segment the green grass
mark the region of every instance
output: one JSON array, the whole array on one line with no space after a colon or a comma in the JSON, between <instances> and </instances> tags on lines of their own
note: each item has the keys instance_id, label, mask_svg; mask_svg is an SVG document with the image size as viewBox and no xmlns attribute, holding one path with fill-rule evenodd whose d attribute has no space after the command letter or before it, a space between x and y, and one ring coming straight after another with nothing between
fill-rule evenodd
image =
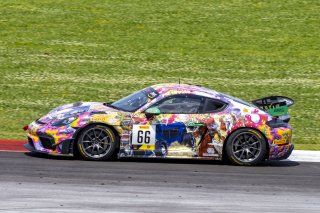
<instances>
[{"instance_id":1,"label":"green grass","mask_svg":"<svg viewBox=\"0 0 320 213\"><path fill-rule=\"evenodd\" d=\"M194 0L152 0L102 1L86 0L70 1L44 0L40 1L20 0L13 1L0 0L0 138L21 139L26 138L22 126L43 115L55 106L76 101L111 101L146 86L158 83L177 82L179 77L183 83L199 84L249 101L253 99L269 95L284 95L292 98L297 102L290 110L294 132L294 141L297 148L320 150L320 100L320 36L320 2L316 0L273 0L267 1L249 0Z\"/></svg>"}]
</instances>

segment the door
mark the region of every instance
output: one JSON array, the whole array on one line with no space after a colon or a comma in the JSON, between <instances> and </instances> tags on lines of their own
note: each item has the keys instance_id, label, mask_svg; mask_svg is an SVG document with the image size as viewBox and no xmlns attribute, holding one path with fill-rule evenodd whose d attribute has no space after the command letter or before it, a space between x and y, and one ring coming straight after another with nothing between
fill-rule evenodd
<instances>
[{"instance_id":1,"label":"door","mask_svg":"<svg viewBox=\"0 0 320 213\"><path fill-rule=\"evenodd\" d=\"M184 158L197 157L199 156L198 147L200 141L206 127L199 118L204 106L206 98L201 96L186 94L181 94L177 95L173 95L163 99L149 107L144 113L138 113L133 116L133 124L131 142L134 157L163 157ZM150 115L146 111L151 108L159 111L159 113Z\"/></svg>"}]
</instances>

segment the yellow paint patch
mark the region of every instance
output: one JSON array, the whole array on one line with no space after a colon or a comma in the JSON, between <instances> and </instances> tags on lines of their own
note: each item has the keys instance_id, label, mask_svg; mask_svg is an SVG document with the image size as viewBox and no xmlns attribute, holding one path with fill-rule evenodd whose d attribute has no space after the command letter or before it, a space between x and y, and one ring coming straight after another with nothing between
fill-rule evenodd
<instances>
[{"instance_id":1,"label":"yellow paint patch","mask_svg":"<svg viewBox=\"0 0 320 213\"><path fill-rule=\"evenodd\" d=\"M141 150L154 150L155 148L155 146L153 145L143 145L138 149Z\"/></svg>"},{"instance_id":2,"label":"yellow paint patch","mask_svg":"<svg viewBox=\"0 0 320 213\"><path fill-rule=\"evenodd\" d=\"M77 127L77 125L80 119L78 117L76 120L71 123L71 127Z\"/></svg>"},{"instance_id":3,"label":"yellow paint patch","mask_svg":"<svg viewBox=\"0 0 320 213\"><path fill-rule=\"evenodd\" d=\"M292 132L292 130L290 129L278 129L278 134L284 136L288 137L291 136Z\"/></svg>"},{"instance_id":4,"label":"yellow paint patch","mask_svg":"<svg viewBox=\"0 0 320 213\"><path fill-rule=\"evenodd\" d=\"M58 133L58 129L49 129L45 131L48 135L56 135Z\"/></svg>"},{"instance_id":5,"label":"yellow paint patch","mask_svg":"<svg viewBox=\"0 0 320 213\"><path fill-rule=\"evenodd\" d=\"M38 143L39 141L39 137L35 135L30 135L32 134L28 135L33 139L34 142Z\"/></svg>"}]
</instances>

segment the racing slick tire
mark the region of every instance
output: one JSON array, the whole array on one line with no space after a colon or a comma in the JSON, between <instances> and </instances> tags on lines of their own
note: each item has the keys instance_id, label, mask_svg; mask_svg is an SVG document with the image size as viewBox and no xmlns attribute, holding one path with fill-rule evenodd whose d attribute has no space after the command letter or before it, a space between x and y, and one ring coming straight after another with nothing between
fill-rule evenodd
<instances>
[{"instance_id":1,"label":"racing slick tire","mask_svg":"<svg viewBox=\"0 0 320 213\"><path fill-rule=\"evenodd\" d=\"M267 149L267 144L266 140L262 134L258 131L253 129L248 128L245 128L234 131L227 140L226 145L226 152L228 160L232 163L236 165L251 166L256 165L264 160Z\"/></svg>"},{"instance_id":2,"label":"racing slick tire","mask_svg":"<svg viewBox=\"0 0 320 213\"><path fill-rule=\"evenodd\" d=\"M98 161L105 160L111 160L114 155L114 153L117 147L117 140L115 135L113 131L108 127L103 125L95 124L96 125L91 125L84 128L81 132L78 138L77 143L77 147L80 155L83 159L88 160L94 160Z\"/></svg>"}]
</instances>

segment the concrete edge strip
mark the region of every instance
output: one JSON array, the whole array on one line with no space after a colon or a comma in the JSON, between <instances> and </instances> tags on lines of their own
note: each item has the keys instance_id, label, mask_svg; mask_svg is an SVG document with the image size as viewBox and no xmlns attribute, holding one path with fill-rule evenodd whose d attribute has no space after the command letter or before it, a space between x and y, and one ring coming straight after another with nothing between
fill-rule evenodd
<instances>
[{"instance_id":1,"label":"concrete edge strip","mask_svg":"<svg viewBox=\"0 0 320 213\"><path fill-rule=\"evenodd\" d=\"M320 162L320 151L316 151L298 150L294 150L290 156L287 160L293 161L304 162Z\"/></svg>"},{"instance_id":2,"label":"concrete edge strip","mask_svg":"<svg viewBox=\"0 0 320 213\"><path fill-rule=\"evenodd\" d=\"M0 149L0 152L9 152L20 153L24 153L29 151L27 150L23 150L25 151L20 150L22 151L18 150L6 150Z\"/></svg>"}]
</instances>

